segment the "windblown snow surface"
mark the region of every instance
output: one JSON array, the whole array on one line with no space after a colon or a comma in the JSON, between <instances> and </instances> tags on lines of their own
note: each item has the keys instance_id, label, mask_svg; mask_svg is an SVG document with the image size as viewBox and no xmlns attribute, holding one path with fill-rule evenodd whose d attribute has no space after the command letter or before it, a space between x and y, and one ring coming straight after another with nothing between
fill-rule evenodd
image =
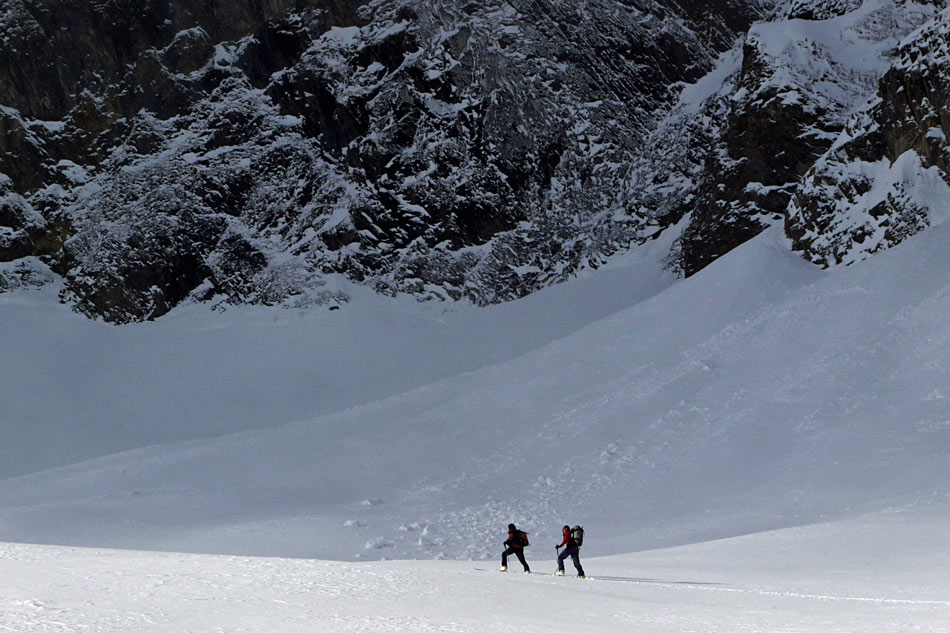
<instances>
[{"instance_id":1,"label":"windblown snow surface","mask_svg":"<svg viewBox=\"0 0 950 633\"><path fill-rule=\"evenodd\" d=\"M945 507L884 513L855 520L790 529L672 549L585 560L591 580L480 571L467 561L403 561L351 563L293 559L228 557L0 544L0 631L164 632L168 631L282 633L452 632L525 633L567 631L586 633L722 632L728 633L940 632L950 630L950 602L945 591L949 581L946 528L950 516ZM535 560L535 570L551 571L542 562Z\"/></svg>"},{"instance_id":2,"label":"windblown snow surface","mask_svg":"<svg viewBox=\"0 0 950 633\"><path fill-rule=\"evenodd\" d=\"M0 631L229 631L946 631L950 630L950 459L950 276L950 225L941 225L863 263L821 271L790 253L779 232L768 231L685 281L667 279L658 262L665 246L512 304L479 310L365 297L336 311L303 314L257 309L211 314L194 305L153 324L116 327L82 320L39 291L0 295L5 478L0 481L0 542L0 569ZM506 524L512 521L530 532L533 571L551 573L560 524L581 522L588 529L583 558L590 580L479 571L496 569Z\"/></svg>"}]
</instances>

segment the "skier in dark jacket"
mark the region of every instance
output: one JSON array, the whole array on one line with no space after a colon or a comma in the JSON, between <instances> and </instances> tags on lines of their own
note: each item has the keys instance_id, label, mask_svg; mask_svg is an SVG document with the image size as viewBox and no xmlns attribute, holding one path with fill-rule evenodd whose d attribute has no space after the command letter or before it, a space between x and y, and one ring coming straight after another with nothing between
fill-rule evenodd
<instances>
[{"instance_id":1,"label":"skier in dark jacket","mask_svg":"<svg viewBox=\"0 0 950 633\"><path fill-rule=\"evenodd\" d=\"M524 557L524 548L527 543L527 538L524 532L517 529L515 525L512 523L508 525L508 537L504 544L506 548L502 555L501 566L500 571L504 572L508 571L507 562L508 556L515 554L523 567L525 573L530 573L530 569Z\"/></svg>"},{"instance_id":2,"label":"skier in dark jacket","mask_svg":"<svg viewBox=\"0 0 950 633\"><path fill-rule=\"evenodd\" d=\"M564 546L564 550L559 553L558 558L558 570L555 575L565 576L564 560L569 556L572 558L572 562L578 573L578 577L584 578L585 574L579 559L579 546L577 542L573 537L571 528L566 524L562 529L563 539L562 543L556 546L557 551Z\"/></svg>"}]
</instances>

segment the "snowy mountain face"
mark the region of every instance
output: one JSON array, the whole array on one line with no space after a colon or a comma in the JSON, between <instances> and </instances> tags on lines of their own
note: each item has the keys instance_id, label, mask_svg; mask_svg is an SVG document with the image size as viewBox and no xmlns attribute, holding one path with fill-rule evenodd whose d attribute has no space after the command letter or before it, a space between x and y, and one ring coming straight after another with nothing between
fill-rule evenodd
<instances>
[{"instance_id":1,"label":"snowy mountain face","mask_svg":"<svg viewBox=\"0 0 950 633\"><path fill-rule=\"evenodd\" d=\"M482 305L517 297L566 277L664 228L655 218L623 213L622 186L627 166L682 83L695 81L712 68L716 56L765 11L761 0L688 4L667 1L423 2L418 1L213 3L197 7L169 0L155 3L6 0L0 4L3 138L0 150L3 287L42 283L54 272L66 281L65 297L82 312L117 322L155 318L187 299L304 305L347 300L329 281L336 273L385 293L406 292L423 297L464 298Z\"/></svg>"},{"instance_id":2,"label":"snowy mountain face","mask_svg":"<svg viewBox=\"0 0 950 633\"><path fill-rule=\"evenodd\" d=\"M119 323L158 317L182 302L330 305L350 300L339 278L367 285L380 293L491 304L526 295L668 232L676 236L667 264L687 277L772 224L782 224L794 248L819 265L849 263L893 245L942 219L947 209L948 16L944 0L727 1L695 4L668 1L420 2L407 0L210 3L198 8L170 0L140 8L136 3L2 0L0 64L0 290L65 280L64 299L88 315Z\"/></svg>"},{"instance_id":3,"label":"snowy mountain face","mask_svg":"<svg viewBox=\"0 0 950 633\"><path fill-rule=\"evenodd\" d=\"M938 3L868 1L782 2L769 19L755 24L732 52L724 56L717 70L683 91L679 103L653 134L650 151L636 162L628 186L628 201L643 214L687 218L677 247L671 254L670 263L689 276L771 224L785 224L787 234L801 251L814 239L834 239L833 219L848 216L849 199L843 173L828 174L819 179L827 189L823 198L807 193L816 187L814 173L828 160L823 154L847 138L854 119L866 116L870 101L898 88L904 74L893 51L906 36L905 46L924 45L920 39L942 21ZM917 136L931 134L913 117L895 117L894 108L877 116L883 127L903 119ZM918 90L905 96L916 110L933 101L935 97ZM810 201L811 239L806 236L800 209L806 196ZM917 66L925 73L939 73L938 52ZM896 213L916 217L914 195L909 195ZM876 151L880 160L898 158L881 143ZM914 30L935 19L933 27ZM937 180L948 181L945 170Z\"/></svg>"},{"instance_id":4,"label":"snowy mountain face","mask_svg":"<svg viewBox=\"0 0 950 633\"><path fill-rule=\"evenodd\" d=\"M950 145L946 142L950 127L950 11L946 9L900 42L893 60L880 82L874 101L852 117L832 148L809 170L789 208L788 231L797 249L814 262L824 264L849 263L900 242L924 228L944 221L950 208Z\"/></svg>"}]
</instances>

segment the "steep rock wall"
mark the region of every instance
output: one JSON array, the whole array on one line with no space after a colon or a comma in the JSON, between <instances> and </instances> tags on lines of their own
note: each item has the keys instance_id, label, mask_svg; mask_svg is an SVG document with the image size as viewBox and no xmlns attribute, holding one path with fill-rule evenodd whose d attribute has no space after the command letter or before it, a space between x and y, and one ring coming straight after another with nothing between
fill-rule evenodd
<instances>
[{"instance_id":1,"label":"steep rock wall","mask_svg":"<svg viewBox=\"0 0 950 633\"><path fill-rule=\"evenodd\" d=\"M950 10L945 9L902 42L892 64L879 83L876 100L867 109L855 115L833 148L809 171L789 208L786 229L796 248L810 260L822 265L851 263L895 244L933 224L945 221L950 213L950 112Z\"/></svg>"},{"instance_id":2,"label":"steep rock wall","mask_svg":"<svg viewBox=\"0 0 950 633\"><path fill-rule=\"evenodd\" d=\"M347 299L327 281L339 275L388 293L409 292L424 298L462 298L481 304L516 298L563 278L645 238L642 216L623 216L620 191L626 167L682 83L696 80L765 7L757 0L688 3L642 0L621 3L518 0L513 2L290 0L194 3L174 1L1 0L0 13L5 45L0 53L0 130L0 171L7 176L4 260L40 255L65 281L64 297L85 313L117 322L154 318L186 300L322 305Z\"/></svg>"}]
</instances>

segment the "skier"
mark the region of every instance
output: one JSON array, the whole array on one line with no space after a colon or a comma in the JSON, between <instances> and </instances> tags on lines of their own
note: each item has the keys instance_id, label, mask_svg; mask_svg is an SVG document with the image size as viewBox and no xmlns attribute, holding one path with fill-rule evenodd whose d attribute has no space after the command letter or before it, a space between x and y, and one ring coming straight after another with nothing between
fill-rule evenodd
<instances>
[{"instance_id":1,"label":"skier","mask_svg":"<svg viewBox=\"0 0 950 633\"><path fill-rule=\"evenodd\" d=\"M502 555L501 566L499 571L504 572L508 572L507 561L508 556L515 554L522 565L524 569L524 573L530 573L530 569L528 564L525 559L523 549L529 544L526 533L516 528L515 524L512 523L508 525L508 537L504 544L506 548Z\"/></svg>"},{"instance_id":2,"label":"skier","mask_svg":"<svg viewBox=\"0 0 950 633\"><path fill-rule=\"evenodd\" d=\"M563 539L562 543L556 546L556 551L563 547L565 549L558 554L558 570L555 575L565 576L564 561L569 555L572 559L572 562L578 573L578 578L585 578L585 574L579 559L579 551L580 543L578 538L583 539L583 532L582 528L576 528L573 531L568 525L564 525L562 529ZM580 530L578 534L574 535L576 530Z\"/></svg>"}]
</instances>

